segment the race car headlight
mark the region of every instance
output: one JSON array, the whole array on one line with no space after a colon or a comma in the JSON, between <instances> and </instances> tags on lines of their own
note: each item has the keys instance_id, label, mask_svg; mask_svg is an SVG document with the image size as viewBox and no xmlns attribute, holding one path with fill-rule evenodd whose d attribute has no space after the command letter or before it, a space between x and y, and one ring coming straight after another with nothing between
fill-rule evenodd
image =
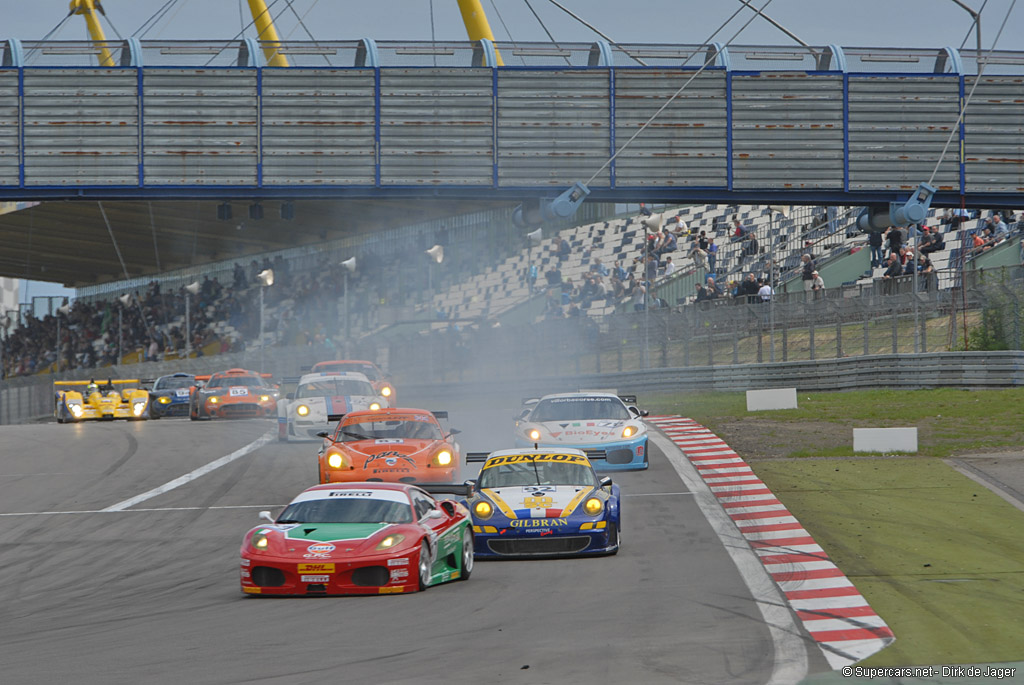
<instances>
[{"instance_id":1,"label":"race car headlight","mask_svg":"<svg viewBox=\"0 0 1024 685\"><path fill-rule=\"evenodd\" d=\"M584 502L584 511L589 515L593 516L601 512L604 507L604 503L600 498L593 497Z\"/></svg>"},{"instance_id":2,"label":"race car headlight","mask_svg":"<svg viewBox=\"0 0 1024 685\"><path fill-rule=\"evenodd\" d=\"M146 402L142 401L143 402L136 402L133 406L133 414L136 416L140 416L145 410L146 406Z\"/></svg>"},{"instance_id":3,"label":"race car headlight","mask_svg":"<svg viewBox=\"0 0 1024 685\"><path fill-rule=\"evenodd\" d=\"M528 432L528 436L530 440L535 441L539 441L541 434L538 429L533 429Z\"/></svg>"},{"instance_id":4,"label":"race car headlight","mask_svg":"<svg viewBox=\"0 0 1024 685\"><path fill-rule=\"evenodd\" d=\"M624 438L629 438L633 436L636 432L636 428L632 426L627 426L623 429L622 436Z\"/></svg>"},{"instance_id":5,"label":"race car headlight","mask_svg":"<svg viewBox=\"0 0 1024 685\"><path fill-rule=\"evenodd\" d=\"M390 397L391 396L393 391L392 390L389 386L384 386L381 390L381 395L386 398Z\"/></svg>"},{"instance_id":6,"label":"race car headlight","mask_svg":"<svg viewBox=\"0 0 1024 685\"><path fill-rule=\"evenodd\" d=\"M405 536L400 534L393 534L384 538L376 547L377 550L382 550L391 548L401 543L405 538Z\"/></svg>"},{"instance_id":7,"label":"race car headlight","mask_svg":"<svg viewBox=\"0 0 1024 685\"><path fill-rule=\"evenodd\" d=\"M269 542L268 535L263 532L258 532L252 535L250 540L252 547L258 550L263 550L267 549Z\"/></svg>"},{"instance_id":8,"label":"race car headlight","mask_svg":"<svg viewBox=\"0 0 1024 685\"><path fill-rule=\"evenodd\" d=\"M303 417L308 415L310 411L309 407L305 405L300 405L296 408L296 412L298 416L303 416Z\"/></svg>"},{"instance_id":9,"label":"race car headlight","mask_svg":"<svg viewBox=\"0 0 1024 685\"><path fill-rule=\"evenodd\" d=\"M381 407L380 403L374 402L369 405L369 409L372 410L379 410Z\"/></svg>"},{"instance_id":10,"label":"race car headlight","mask_svg":"<svg viewBox=\"0 0 1024 685\"><path fill-rule=\"evenodd\" d=\"M162 396L157 399L158 403L166 405L171 403L171 398L164 396Z\"/></svg>"},{"instance_id":11,"label":"race car headlight","mask_svg":"<svg viewBox=\"0 0 1024 685\"><path fill-rule=\"evenodd\" d=\"M449 466L452 462L452 453L448 450L441 450L435 455L434 459L434 463L439 466Z\"/></svg>"},{"instance_id":12,"label":"race car headlight","mask_svg":"<svg viewBox=\"0 0 1024 685\"><path fill-rule=\"evenodd\" d=\"M336 452L329 454L327 461L329 466L336 469L344 467L344 459L342 455Z\"/></svg>"},{"instance_id":13,"label":"race car headlight","mask_svg":"<svg viewBox=\"0 0 1024 685\"><path fill-rule=\"evenodd\" d=\"M476 516L482 519L487 519L493 514L493 508L489 502L481 500L474 505L473 510Z\"/></svg>"},{"instance_id":14,"label":"race car headlight","mask_svg":"<svg viewBox=\"0 0 1024 685\"><path fill-rule=\"evenodd\" d=\"M260 401L263 402L267 402L271 399L270 395L261 395L260 397Z\"/></svg>"},{"instance_id":15,"label":"race car headlight","mask_svg":"<svg viewBox=\"0 0 1024 685\"><path fill-rule=\"evenodd\" d=\"M209 397L209 402L213 404L215 404L219 402L219 398L215 396L210 398Z\"/></svg>"},{"instance_id":16,"label":"race car headlight","mask_svg":"<svg viewBox=\"0 0 1024 685\"><path fill-rule=\"evenodd\" d=\"M76 417L81 417L83 413L83 409L81 405L77 404L69 405L70 412Z\"/></svg>"}]
</instances>

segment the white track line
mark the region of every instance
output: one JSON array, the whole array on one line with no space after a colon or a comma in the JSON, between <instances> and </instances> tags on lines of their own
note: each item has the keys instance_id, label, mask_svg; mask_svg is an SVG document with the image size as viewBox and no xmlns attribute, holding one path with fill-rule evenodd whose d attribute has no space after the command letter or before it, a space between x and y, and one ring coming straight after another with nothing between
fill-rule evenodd
<instances>
[{"instance_id":1,"label":"white track line","mask_svg":"<svg viewBox=\"0 0 1024 685\"><path fill-rule=\"evenodd\" d=\"M192 481L206 474L238 459L269 443L276 435L276 431L269 431L255 441L231 453L202 466L182 476L141 494L117 503L100 511L107 512L121 511L129 507L167 492Z\"/></svg>"},{"instance_id":2,"label":"white track line","mask_svg":"<svg viewBox=\"0 0 1024 685\"><path fill-rule=\"evenodd\" d=\"M765 622L772 639L775 654L772 674L766 685L786 685L799 682L806 676L808 668L807 654L800 629L781 592L756 555L740 534L732 520L720 506L716 497L678 446L658 433L654 433L649 436L666 456L687 487L695 496L695 500L737 568Z\"/></svg>"},{"instance_id":3,"label":"white track line","mask_svg":"<svg viewBox=\"0 0 1024 685\"><path fill-rule=\"evenodd\" d=\"M227 505L204 507L182 507L148 508L117 510L110 509L98 510L45 511L41 512L16 512L0 513L0 517L40 516L47 515L67 515L71 514L80 515L89 514L122 513L158 512L181 511L198 511L244 509L272 509L287 506L282 504L265 504L263 505Z\"/></svg>"}]
</instances>

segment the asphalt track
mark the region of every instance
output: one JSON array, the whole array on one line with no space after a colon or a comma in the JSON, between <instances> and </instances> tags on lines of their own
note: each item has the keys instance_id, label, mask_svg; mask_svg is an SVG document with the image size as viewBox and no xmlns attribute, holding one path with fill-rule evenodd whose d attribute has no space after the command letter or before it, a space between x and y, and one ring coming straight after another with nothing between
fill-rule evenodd
<instances>
[{"instance_id":1,"label":"asphalt track","mask_svg":"<svg viewBox=\"0 0 1024 685\"><path fill-rule=\"evenodd\" d=\"M616 557L480 563L469 581L443 585L415 595L348 598L258 598L241 595L238 585L238 548L243 531L258 523L257 511L278 508L316 480L315 443L266 444L209 473L119 511L101 511L150 491L251 443L275 425L266 421L192 423L186 420L2 427L0 436L0 683L299 683L325 680L347 683L503 682L515 683L767 683L774 667L773 640L738 570L671 464L656 447L648 471L613 475L623 489L623 549ZM452 413L466 449L480 450L507 446L510 408ZM811 654L811 670L822 670L822 659Z\"/></svg>"}]
</instances>

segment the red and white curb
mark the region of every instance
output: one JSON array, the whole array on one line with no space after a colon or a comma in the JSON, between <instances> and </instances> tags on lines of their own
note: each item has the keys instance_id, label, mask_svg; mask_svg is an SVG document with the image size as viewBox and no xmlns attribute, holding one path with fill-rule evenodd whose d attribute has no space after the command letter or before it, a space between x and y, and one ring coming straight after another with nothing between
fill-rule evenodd
<instances>
[{"instance_id":1,"label":"red and white curb","mask_svg":"<svg viewBox=\"0 0 1024 685\"><path fill-rule=\"evenodd\" d=\"M681 449L756 554L832 667L836 670L861 660L891 644L895 639L891 630L850 581L742 458L714 433L690 419L677 416L650 416L646 421L657 427Z\"/></svg>"}]
</instances>

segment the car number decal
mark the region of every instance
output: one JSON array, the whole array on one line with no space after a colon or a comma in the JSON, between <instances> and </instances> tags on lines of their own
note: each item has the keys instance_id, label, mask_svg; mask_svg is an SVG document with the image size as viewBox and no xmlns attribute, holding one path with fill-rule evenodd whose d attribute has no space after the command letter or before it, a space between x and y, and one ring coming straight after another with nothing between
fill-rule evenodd
<instances>
[{"instance_id":1,"label":"car number decal","mask_svg":"<svg viewBox=\"0 0 1024 685\"><path fill-rule=\"evenodd\" d=\"M248 388L244 387L231 387L229 391L229 396L248 396Z\"/></svg>"}]
</instances>

